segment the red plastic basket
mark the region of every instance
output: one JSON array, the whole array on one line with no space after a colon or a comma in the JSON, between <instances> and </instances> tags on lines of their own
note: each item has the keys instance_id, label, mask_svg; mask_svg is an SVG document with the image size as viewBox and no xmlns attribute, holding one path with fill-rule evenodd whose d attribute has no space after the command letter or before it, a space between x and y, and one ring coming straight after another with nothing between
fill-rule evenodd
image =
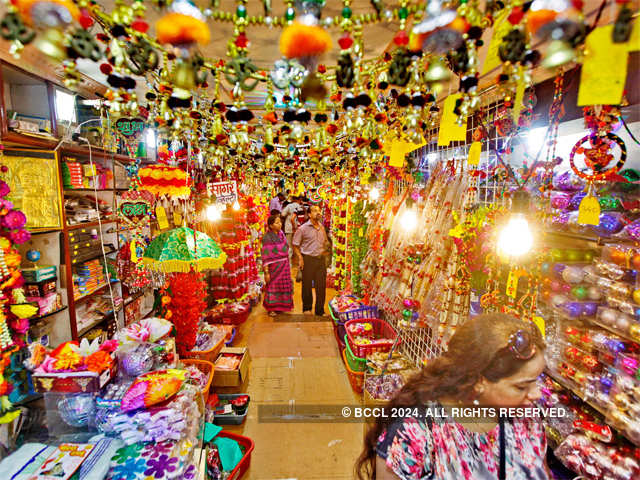
<instances>
[{"instance_id":1,"label":"red plastic basket","mask_svg":"<svg viewBox=\"0 0 640 480\"><path fill-rule=\"evenodd\" d=\"M255 445L252 439L244 436L229 432L229 431L222 430L218 434L218 436L232 439L238 442L244 450L244 454L241 460L227 478L227 480L239 480L246 473L249 468L251 459L251 454Z\"/></svg>"},{"instance_id":2,"label":"red plastic basket","mask_svg":"<svg viewBox=\"0 0 640 480\"><path fill-rule=\"evenodd\" d=\"M361 394L363 393L364 385L364 372L354 372L349 366L346 357L346 351L344 348L342 351L342 358L348 375L349 381L354 392Z\"/></svg>"},{"instance_id":3,"label":"red plastic basket","mask_svg":"<svg viewBox=\"0 0 640 480\"><path fill-rule=\"evenodd\" d=\"M365 358L369 355L375 352L388 352L397 337L396 331L386 321L379 319L367 319L365 320L352 320L345 323L345 328L350 348L352 352L356 357ZM350 331L349 326L357 323L369 323L373 325L371 336L375 339L382 339L382 338L390 340L389 344L380 345L370 344L360 345L356 345L354 336Z\"/></svg>"},{"instance_id":4,"label":"red plastic basket","mask_svg":"<svg viewBox=\"0 0 640 480\"><path fill-rule=\"evenodd\" d=\"M210 316L206 318L209 323L221 324L234 325L238 325L244 323L247 319L251 311L251 308L249 304L246 304L246 308L239 312L224 312L219 314L215 316Z\"/></svg>"}]
</instances>

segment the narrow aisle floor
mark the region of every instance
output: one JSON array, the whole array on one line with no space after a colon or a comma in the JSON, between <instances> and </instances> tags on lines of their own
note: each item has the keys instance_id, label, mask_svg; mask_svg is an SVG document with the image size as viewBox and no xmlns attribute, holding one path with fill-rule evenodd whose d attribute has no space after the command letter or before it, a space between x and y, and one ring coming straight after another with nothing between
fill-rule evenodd
<instances>
[{"instance_id":1,"label":"narrow aisle floor","mask_svg":"<svg viewBox=\"0 0 640 480\"><path fill-rule=\"evenodd\" d=\"M363 425L359 423L261 423L258 418L258 404L287 405L294 409L296 405L351 405L360 403L360 399L351 389L335 338L331 317L302 316L300 284L295 283L295 310L290 314L270 317L261 305L256 307L247 321L239 329L233 346L248 346L251 357L251 364L248 379L240 391L248 393L251 398L251 405L244 426L223 428L251 437L255 443L250 470L242 480L352 480L353 466L362 446ZM328 289L327 298L331 299L335 293Z\"/></svg>"}]
</instances>

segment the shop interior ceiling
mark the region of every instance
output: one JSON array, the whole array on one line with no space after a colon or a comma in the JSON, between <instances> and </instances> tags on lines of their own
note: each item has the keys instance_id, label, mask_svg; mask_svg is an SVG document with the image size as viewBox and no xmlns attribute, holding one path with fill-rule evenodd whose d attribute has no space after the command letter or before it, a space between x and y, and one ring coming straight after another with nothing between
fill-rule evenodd
<instances>
[{"instance_id":1,"label":"shop interior ceiling","mask_svg":"<svg viewBox=\"0 0 640 480\"><path fill-rule=\"evenodd\" d=\"M250 43L247 55L260 70L268 71L273 68L274 62L282 57L279 51L279 38L282 28L254 25L246 28ZM0 41L0 58L46 78L58 78L61 84L63 76L62 65L54 64L31 45L27 46L18 62L8 53L8 42ZM398 29L398 21L369 24L363 27L364 59L373 59L394 48L393 37ZM233 23L210 20L211 42L199 50L204 57L212 60L227 59L227 43L233 34ZM86 77L77 88L80 94L103 93L106 89L106 76L99 71L99 64L85 59L79 59L78 69ZM327 29L332 36L333 49L322 58L321 63L330 66L336 65L340 50L337 42L342 33L338 26L333 25ZM256 89L246 95L245 100L251 109L260 110L266 96L266 83L260 83ZM322 12L323 18L340 16L344 3L339 0L327 0ZM585 0L583 11L588 23L592 22L603 0ZM603 25L614 21L617 8L615 1L609 1L603 10L599 24ZM350 5L354 15L370 13L374 10L369 0L353 0ZM145 19L151 26L150 35L154 37L153 24L163 13L149 1ZM487 53L493 29L486 29L483 36L484 44L479 50L479 64L482 65ZM446 94L457 92L459 80L454 76L443 88L439 100L443 100ZM555 72L538 67L534 72L534 84L554 76ZM247 12L249 16L263 14L263 2L247 2ZM272 0L273 17L284 15L287 3L282 0ZM498 73L497 69L480 78L480 89L485 88L493 84ZM219 11L235 12L236 0L219 0ZM223 81L221 90L223 102L232 103L231 86ZM106 12L113 11L115 0L97 0ZM210 6L209 0L195 0L196 4L204 10ZM138 82L138 94L144 95L145 89L143 82ZM398 2L384 2L388 8L398 8ZM1 6L0 14L4 15L5 6ZM98 33L100 27L96 25L92 28ZM410 5L425 2L409 1ZM408 27L413 23L409 17Z\"/></svg>"}]
</instances>

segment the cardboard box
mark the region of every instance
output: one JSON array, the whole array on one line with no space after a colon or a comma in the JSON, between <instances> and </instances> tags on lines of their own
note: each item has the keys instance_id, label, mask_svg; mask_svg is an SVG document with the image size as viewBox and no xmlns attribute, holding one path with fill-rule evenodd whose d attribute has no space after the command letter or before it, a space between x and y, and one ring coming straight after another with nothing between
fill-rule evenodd
<instances>
[{"instance_id":1,"label":"cardboard box","mask_svg":"<svg viewBox=\"0 0 640 480\"><path fill-rule=\"evenodd\" d=\"M44 297L48 294L56 291L57 278L52 279L46 280L34 283L25 282L24 286L25 294L26 296L35 297Z\"/></svg>"},{"instance_id":2,"label":"cardboard box","mask_svg":"<svg viewBox=\"0 0 640 480\"><path fill-rule=\"evenodd\" d=\"M35 283L46 280L55 279L57 278L57 267L55 266L43 266L34 267L30 268L23 268L22 271L25 282Z\"/></svg>"},{"instance_id":3,"label":"cardboard box","mask_svg":"<svg viewBox=\"0 0 640 480\"><path fill-rule=\"evenodd\" d=\"M212 386L227 387L239 386L242 385L248 376L250 361L249 349L245 347L224 347L220 352L219 356L226 353L243 354L238 369L234 370L221 370L216 367L212 382Z\"/></svg>"},{"instance_id":4,"label":"cardboard box","mask_svg":"<svg viewBox=\"0 0 640 480\"><path fill-rule=\"evenodd\" d=\"M51 392L60 393L91 393L98 392L115 376L117 369L117 362L114 360L112 368L104 371L100 374L88 371L51 373L34 373L32 376L34 386L34 390L40 393L47 393Z\"/></svg>"}]
</instances>

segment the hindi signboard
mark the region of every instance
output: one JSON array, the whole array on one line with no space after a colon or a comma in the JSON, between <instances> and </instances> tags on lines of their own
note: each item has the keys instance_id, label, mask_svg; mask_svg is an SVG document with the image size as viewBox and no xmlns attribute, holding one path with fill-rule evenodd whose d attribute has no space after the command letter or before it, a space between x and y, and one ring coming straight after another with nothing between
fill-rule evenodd
<instances>
[{"instance_id":1,"label":"hindi signboard","mask_svg":"<svg viewBox=\"0 0 640 480\"><path fill-rule=\"evenodd\" d=\"M209 189L211 193L215 196L217 203L232 204L238 200L238 196L237 187L236 181L228 181L224 182L209 183Z\"/></svg>"}]
</instances>

